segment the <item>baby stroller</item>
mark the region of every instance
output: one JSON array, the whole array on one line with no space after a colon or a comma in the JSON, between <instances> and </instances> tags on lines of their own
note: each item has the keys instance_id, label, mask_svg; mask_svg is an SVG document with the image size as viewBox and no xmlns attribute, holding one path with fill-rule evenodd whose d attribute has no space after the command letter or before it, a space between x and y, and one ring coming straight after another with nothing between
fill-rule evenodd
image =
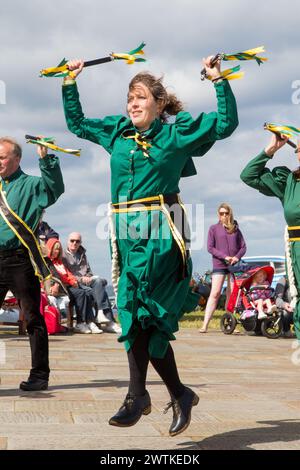
<instances>
[{"instance_id":1,"label":"baby stroller","mask_svg":"<svg viewBox=\"0 0 300 470\"><path fill-rule=\"evenodd\" d=\"M270 266L262 266L264 267L253 268L246 272L234 275L234 286L227 305L227 311L222 317L220 323L221 328L224 334L232 334L235 329L237 324L241 324L247 332L254 331L257 335L261 334L266 337L272 339L278 338L281 335L283 327L280 310L270 313L266 313L268 318L258 319L258 312L250 297L252 280L255 274L261 270L265 271L269 282L271 285L274 274L274 269ZM274 289L270 288L272 290L271 299L274 298Z\"/></svg>"}]
</instances>

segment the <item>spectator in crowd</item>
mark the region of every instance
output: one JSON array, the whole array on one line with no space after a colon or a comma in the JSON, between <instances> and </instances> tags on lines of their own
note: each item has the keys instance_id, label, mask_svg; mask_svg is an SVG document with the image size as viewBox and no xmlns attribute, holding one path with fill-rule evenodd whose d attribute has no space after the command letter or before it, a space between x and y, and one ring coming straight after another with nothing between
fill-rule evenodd
<instances>
[{"instance_id":1,"label":"spectator in crowd","mask_svg":"<svg viewBox=\"0 0 300 470\"><path fill-rule=\"evenodd\" d=\"M107 281L92 273L92 271L86 255L86 250L82 245L82 238L80 232L72 232L68 237L68 241L67 248L63 255L63 261L65 265L75 277L79 285L87 290L91 289L98 309L96 319L97 323L101 324L101 329L106 332L121 334L121 328L115 321L106 289Z\"/></svg>"},{"instance_id":2,"label":"spectator in crowd","mask_svg":"<svg viewBox=\"0 0 300 470\"><path fill-rule=\"evenodd\" d=\"M271 287L271 283L268 277L268 272L261 268L254 274L249 291L250 298L258 312L258 319L262 319L267 318L267 313L271 314L277 310L277 306L273 303L272 299L273 295L273 290Z\"/></svg>"},{"instance_id":3,"label":"spectator in crowd","mask_svg":"<svg viewBox=\"0 0 300 470\"><path fill-rule=\"evenodd\" d=\"M237 222L234 218L232 208L226 203L222 203L218 209L218 216L219 220L217 224L211 226L209 229L207 244L208 251L212 256L213 265L211 290L209 298L207 302L203 326L199 331L201 333L206 333L208 328L209 323L217 306L218 301L221 294L224 282L227 276L226 302L228 302L231 292L231 275L230 267L237 264L246 251L246 244Z\"/></svg>"},{"instance_id":4,"label":"spectator in crowd","mask_svg":"<svg viewBox=\"0 0 300 470\"><path fill-rule=\"evenodd\" d=\"M49 225L46 221L43 220L44 214L45 214L45 210L43 210L42 215L35 233L40 243L41 248L44 256L47 256L47 249L46 245L47 241L51 238L59 239L59 234L53 229Z\"/></svg>"},{"instance_id":5,"label":"spectator in crowd","mask_svg":"<svg viewBox=\"0 0 300 470\"><path fill-rule=\"evenodd\" d=\"M286 276L282 276L277 283L275 290L276 301L276 305L282 312L283 332L283 336L288 337L294 337L293 331L292 333L291 329L291 325L293 324L293 313L294 309L291 305L291 300L292 300L288 281Z\"/></svg>"},{"instance_id":6,"label":"spectator in crowd","mask_svg":"<svg viewBox=\"0 0 300 470\"><path fill-rule=\"evenodd\" d=\"M94 300L90 291L82 288L75 277L67 268L63 263L62 258L62 247L59 240L50 238L47 243L48 253L48 257L51 262L49 264L49 268L52 274L50 285L46 283L45 289L47 294L56 297L63 295L67 292L74 303L77 317L77 323L74 329L75 332L87 334L88 333L98 334L104 332L95 325L95 317L93 307Z\"/></svg>"}]
</instances>

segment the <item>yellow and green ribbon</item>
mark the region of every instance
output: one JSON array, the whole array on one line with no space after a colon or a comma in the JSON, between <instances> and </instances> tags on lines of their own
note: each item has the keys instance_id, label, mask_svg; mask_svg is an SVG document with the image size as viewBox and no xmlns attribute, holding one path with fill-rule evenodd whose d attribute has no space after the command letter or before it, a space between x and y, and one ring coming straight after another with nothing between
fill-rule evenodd
<instances>
[{"instance_id":1,"label":"yellow and green ribbon","mask_svg":"<svg viewBox=\"0 0 300 470\"><path fill-rule=\"evenodd\" d=\"M144 62L147 60L142 57L139 57L139 55L144 55L143 49L146 44L143 41L138 47L132 50L127 53L111 53L111 57L115 60L126 60L127 65L128 64L132 64L136 62Z\"/></svg>"},{"instance_id":2,"label":"yellow and green ribbon","mask_svg":"<svg viewBox=\"0 0 300 470\"><path fill-rule=\"evenodd\" d=\"M298 138L300 133L300 129L293 126L282 125L278 125L273 123L265 123L264 125L264 129L268 130L281 137L281 135L285 135L288 139L286 143L295 149L295 153L298 153L298 149L297 144L296 144L289 138L293 137L297 139Z\"/></svg>"},{"instance_id":3,"label":"yellow and green ribbon","mask_svg":"<svg viewBox=\"0 0 300 470\"><path fill-rule=\"evenodd\" d=\"M300 128L297 128L293 126L287 125L280 125L272 123L265 123L264 126L265 129L270 131L285 135L285 136L290 137L288 138L294 137L298 138L300 133Z\"/></svg>"},{"instance_id":4,"label":"yellow and green ribbon","mask_svg":"<svg viewBox=\"0 0 300 470\"><path fill-rule=\"evenodd\" d=\"M228 80L232 80L241 78L244 76L244 72L240 72L240 65L237 66L220 72L220 77L226 78ZM212 76L208 75L205 77L210 80L212 80Z\"/></svg>"},{"instance_id":5,"label":"yellow and green ribbon","mask_svg":"<svg viewBox=\"0 0 300 470\"><path fill-rule=\"evenodd\" d=\"M44 146L52 150L61 152L73 155L79 157L80 157L80 155L81 149L76 149L64 148L60 147L55 144L55 139L52 137L45 137L40 139L36 138L27 138L26 143L36 144Z\"/></svg>"},{"instance_id":6,"label":"yellow and green ribbon","mask_svg":"<svg viewBox=\"0 0 300 470\"><path fill-rule=\"evenodd\" d=\"M259 66L260 65L269 59L256 55L265 52L264 47L265 46L261 46L256 48L255 48L233 54L221 54L221 59L225 61L240 60L240 61L249 60L255 60Z\"/></svg>"}]
</instances>

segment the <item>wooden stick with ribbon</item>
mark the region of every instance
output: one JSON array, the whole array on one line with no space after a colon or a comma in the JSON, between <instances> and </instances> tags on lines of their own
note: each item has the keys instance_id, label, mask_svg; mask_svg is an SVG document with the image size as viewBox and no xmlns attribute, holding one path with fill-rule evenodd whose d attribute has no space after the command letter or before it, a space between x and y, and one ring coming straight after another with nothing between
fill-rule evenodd
<instances>
[{"instance_id":1,"label":"wooden stick with ribbon","mask_svg":"<svg viewBox=\"0 0 300 470\"><path fill-rule=\"evenodd\" d=\"M84 62L84 67L87 67L101 64L109 62L116 60L125 60L127 64L132 64L136 62L144 62L147 60L139 55L144 55L143 47L146 45L143 41L138 47L126 53L115 53L113 52L108 56ZM72 76L72 72L68 70L67 59L64 58L56 67L52 67L44 69L40 71L40 76L45 77L64 77L68 75Z\"/></svg>"},{"instance_id":2,"label":"wooden stick with ribbon","mask_svg":"<svg viewBox=\"0 0 300 470\"><path fill-rule=\"evenodd\" d=\"M234 60L238 60L242 61L247 60L255 60L257 63L259 65L268 60L267 58L258 56L259 53L264 52L264 45L256 48L233 54L218 53L212 58L210 63L210 67L214 67L218 60L230 61ZM201 80L208 78L207 73L204 67L201 71ZM239 75L234 78L241 78ZM223 76L223 72L221 72L221 76Z\"/></svg>"},{"instance_id":3,"label":"wooden stick with ribbon","mask_svg":"<svg viewBox=\"0 0 300 470\"><path fill-rule=\"evenodd\" d=\"M297 134L300 134L300 129L293 126L279 125L274 124L265 122L264 125L264 129L269 131L273 133L279 137L282 141L282 134L288 137L291 137L296 136L297 138ZM295 149L295 153L298 153L298 148L296 144L289 139L288 139L286 143Z\"/></svg>"},{"instance_id":4,"label":"wooden stick with ribbon","mask_svg":"<svg viewBox=\"0 0 300 470\"><path fill-rule=\"evenodd\" d=\"M27 143L35 144L39 145L44 146L52 150L61 152L73 155L79 157L80 157L80 155L81 149L77 149L63 148L56 145L55 144L55 139L52 137L47 137L39 138L39 137L26 134L25 136L26 142Z\"/></svg>"}]
</instances>

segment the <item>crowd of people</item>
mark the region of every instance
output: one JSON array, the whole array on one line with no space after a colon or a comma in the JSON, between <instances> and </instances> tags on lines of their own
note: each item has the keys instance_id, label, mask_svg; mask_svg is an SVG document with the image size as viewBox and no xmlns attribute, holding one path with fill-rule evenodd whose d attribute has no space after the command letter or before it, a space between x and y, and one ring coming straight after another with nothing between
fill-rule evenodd
<instances>
[{"instance_id":1,"label":"crowd of people","mask_svg":"<svg viewBox=\"0 0 300 470\"><path fill-rule=\"evenodd\" d=\"M120 334L121 330L113 314L111 303L106 288L107 284L107 280L102 278L98 275L94 275L87 258L86 250L82 244L82 235L78 232L73 232L69 234L66 248L64 250L59 239L59 234L50 227L46 222L42 220L39 225L37 231L37 236L40 241L44 255L46 258L48 267L51 273L51 278L44 281L42 285L44 291L48 297L50 303L60 310L64 317L70 302L74 305L76 314L76 324L74 328L74 332L86 334L92 333L97 334L105 332Z\"/></svg>"}]
</instances>

